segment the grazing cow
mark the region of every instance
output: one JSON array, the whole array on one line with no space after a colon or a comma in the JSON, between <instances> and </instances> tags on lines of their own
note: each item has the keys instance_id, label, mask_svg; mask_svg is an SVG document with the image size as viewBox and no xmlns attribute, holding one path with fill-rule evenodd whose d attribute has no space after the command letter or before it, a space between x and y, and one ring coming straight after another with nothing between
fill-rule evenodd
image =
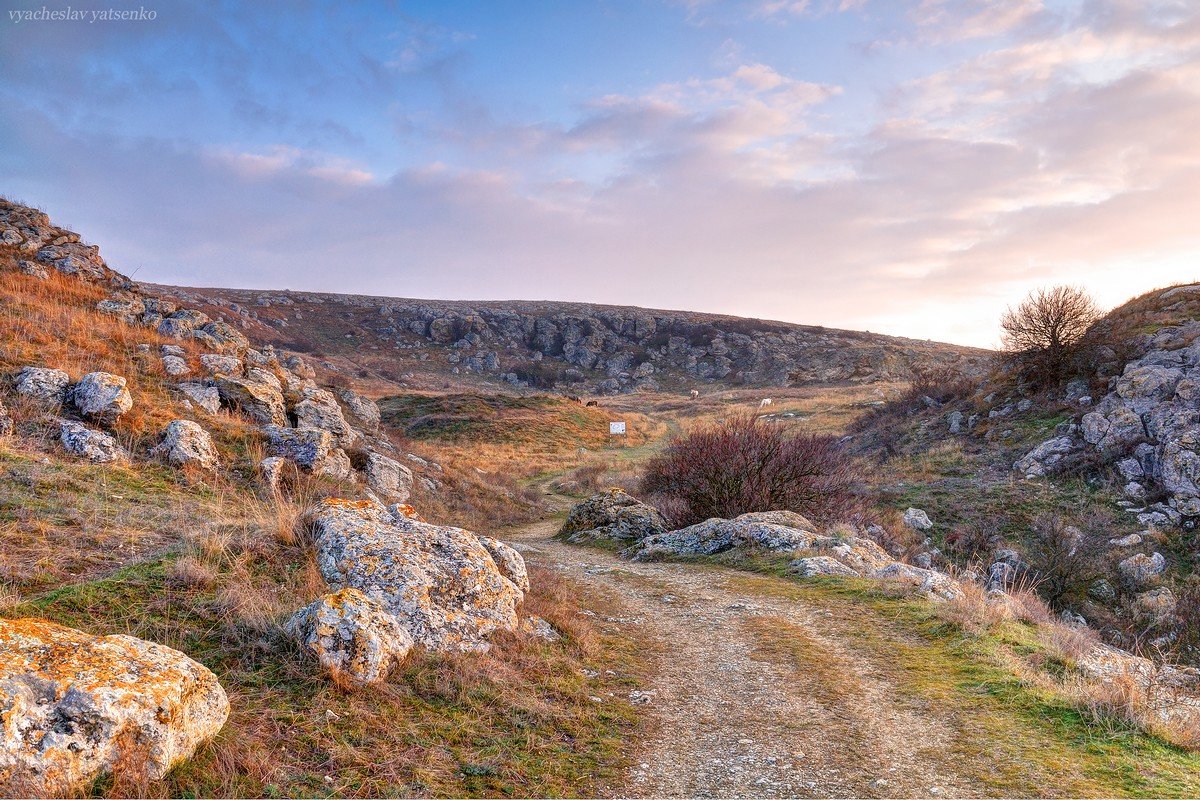
<instances>
[{"instance_id":1,"label":"grazing cow","mask_svg":"<svg viewBox=\"0 0 1200 800\"><path fill-rule=\"evenodd\" d=\"M591 407L598 406L598 401L594 400L590 400L586 402L586 407Z\"/></svg>"},{"instance_id":2,"label":"grazing cow","mask_svg":"<svg viewBox=\"0 0 1200 800\"><path fill-rule=\"evenodd\" d=\"M771 398L764 398L760 401L759 408L761 409L772 405L773 402Z\"/></svg>"},{"instance_id":3,"label":"grazing cow","mask_svg":"<svg viewBox=\"0 0 1200 800\"><path fill-rule=\"evenodd\" d=\"M696 399L700 396L698 390L691 390L689 394L690 399Z\"/></svg>"},{"instance_id":4,"label":"grazing cow","mask_svg":"<svg viewBox=\"0 0 1200 800\"><path fill-rule=\"evenodd\" d=\"M574 402L581 404L583 402L580 397L573 395L567 395L567 399Z\"/></svg>"}]
</instances>

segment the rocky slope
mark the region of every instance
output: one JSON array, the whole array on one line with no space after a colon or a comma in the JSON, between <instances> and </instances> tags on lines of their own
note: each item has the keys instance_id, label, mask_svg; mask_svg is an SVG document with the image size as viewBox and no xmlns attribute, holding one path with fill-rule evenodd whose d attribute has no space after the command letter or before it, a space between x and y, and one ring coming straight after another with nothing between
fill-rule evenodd
<instances>
[{"instance_id":1,"label":"rocky slope","mask_svg":"<svg viewBox=\"0 0 1200 800\"><path fill-rule=\"evenodd\" d=\"M176 297L282 348L349 359L360 371L410 385L487 380L519 387L564 388L567 392L609 394L636 391L675 390L710 385L785 386L812 383L865 383L908 379L915 368L954 365L969 372L981 368L986 352L963 347L866 333L708 314L574 303L518 301L506 302L440 301L296 292L145 286L149 289Z\"/></svg>"}]
</instances>

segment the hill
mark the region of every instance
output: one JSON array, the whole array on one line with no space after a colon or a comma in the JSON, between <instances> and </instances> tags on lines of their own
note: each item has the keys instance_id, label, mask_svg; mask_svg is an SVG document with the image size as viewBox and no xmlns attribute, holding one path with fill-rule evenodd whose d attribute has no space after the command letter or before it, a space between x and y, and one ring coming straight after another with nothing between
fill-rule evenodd
<instances>
[{"instance_id":1,"label":"hill","mask_svg":"<svg viewBox=\"0 0 1200 800\"><path fill-rule=\"evenodd\" d=\"M344 364L360 378L377 378L405 388L440 388L445 384L476 387L484 383L605 395L642 391L685 391L710 386L789 386L811 384L867 383L906 380L918 369L952 365L967 372L981 369L988 353L972 348L867 333L709 314L578 303L515 301L506 302L438 301L303 292L189 288L143 285L144 290L164 293L232 323L255 338L335 364Z\"/></svg>"}]
</instances>

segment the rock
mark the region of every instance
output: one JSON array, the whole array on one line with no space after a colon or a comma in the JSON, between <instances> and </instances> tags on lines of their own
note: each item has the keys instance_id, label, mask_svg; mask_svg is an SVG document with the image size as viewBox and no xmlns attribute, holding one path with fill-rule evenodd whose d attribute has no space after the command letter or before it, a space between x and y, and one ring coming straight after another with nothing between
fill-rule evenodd
<instances>
[{"instance_id":1,"label":"rock","mask_svg":"<svg viewBox=\"0 0 1200 800\"><path fill-rule=\"evenodd\" d=\"M72 454L83 457L95 463L107 463L123 461L128 458L124 450L111 435L89 428L78 422L63 420L60 424L60 439L65 449Z\"/></svg>"},{"instance_id":2,"label":"rock","mask_svg":"<svg viewBox=\"0 0 1200 800\"><path fill-rule=\"evenodd\" d=\"M165 429L162 443L151 450L151 455L161 457L173 465L179 467L193 466L205 470L213 470L217 468L219 461L217 449L209 433L196 423L188 420L172 420Z\"/></svg>"},{"instance_id":3,"label":"rock","mask_svg":"<svg viewBox=\"0 0 1200 800\"><path fill-rule=\"evenodd\" d=\"M204 353L199 358L202 367L209 375L241 375L243 367L241 360L234 356L211 353Z\"/></svg>"},{"instance_id":4,"label":"rock","mask_svg":"<svg viewBox=\"0 0 1200 800\"><path fill-rule=\"evenodd\" d=\"M93 372L85 375L74 387L69 394L70 401L82 416L110 425L132 408L133 400L127 388L125 378L105 372Z\"/></svg>"},{"instance_id":5,"label":"rock","mask_svg":"<svg viewBox=\"0 0 1200 800\"><path fill-rule=\"evenodd\" d=\"M950 413L947 417L947 421L948 429L951 434L959 434L963 431L965 418L962 412L957 410Z\"/></svg>"},{"instance_id":6,"label":"rock","mask_svg":"<svg viewBox=\"0 0 1200 800\"><path fill-rule=\"evenodd\" d=\"M1195 497L1200 495L1200 440L1200 428L1189 428L1163 446L1158 460L1158 477L1163 487L1174 495L1185 497Z\"/></svg>"},{"instance_id":7,"label":"rock","mask_svg":"<svg viewBox=\"0 0 1200 800\"><path fill-rule=\"evenodd\" d=\"M825 556L815 556L804 558L796 559L789 563L789 570L801 577L828 576L835 576L858 577L859 573L831 557Z\"/></svg>"},{"instance_id":8,"label":"rock","mask_svg":"<svg viewBox=\"0 0 1200 800\"><path fill-rule=\"evenodd\" d=\"M249 348L250 342L244 335L227 323L220 321L212 321L203 325L200 330L217 343L217 346L221 349L241 352Z\"/></svg>"},{"instance_id":9,"label":"rock","mask_svg":"<svg viewBox=\"0 0 1200 800\"><path fill-rule=\"evenodd\" d=\"M1069 627L1076 628L1084 628L1088 627L1087 620L1080 614L1064 609L1060 614L1060 620Z\"/></svg>"},{"instance_id":10,"label":"rock","mask_svg":"<svg viewBox=\"0 0 1200 800\"><path fill-rule=\"evenodd\" d=\"M919 531L928 531L933 529L934 525L925 511L914 507L910 507L903 513L903 523L910 528Z\"/></svg>"},{"instance_id":11,"label":"rock","mask_svg":"<svg viewBox=\"0 0 1200 800\"><path fill-rule=\"evenodd\" d=\"M1129 365L1115 386L1115 393L1129 403L1129 407L1137 414L1147 413L1158 402L1171 399L1175 392L1176 387L1183 376L1181 369L1162 366L1141 366Z\"/></svg>"},{"instance_id":12,"label":"rock","mask_svg":"<svg viewBox=\"0 0 1200 800\"><path fill-rule=\"evenodd\" d=\"M232 408L239 409L258 424L282 426L287 423L284 400L280 391L270 384L226 375L217 376L217 388L224 403Z\"/></svg>"},{"instance_id":13,"label":"rock","mask_svg":"<svg viewBox=\"0 0 1200 800\"><path fill-rule=\"evenodd\" d=\"M413 474L409 469L390 457L370 451L366 456L364 470L369 487L382 495L387 499L402 503L410 497L413 484Z\"/></svg>"},{"instance_id":14,"label":"rock","mask_svg":"<svg viewBox=\"0 0 1200 800\"><path fill-rule=\"evenodd\" d=\"M187 401L193 403L210 414L217 414L220 409L220 395L218 389L214 386L210 386L197 383L181 383L177 387L180 392L185 395Z\"/></svg>"},{"instance_id":15,"label":"rock","mask_svg":"<svg viewBox=\"0 0 1200 800\"><path fill-rule=\"evenodd\" d=\"M7 796L57 796L88 792L93 782L119 764L157 780L220 730L229 715L229 703L214 673L176 650L126 635L96 636L38 619L0 620L0 791Z\"/></svg>"},{"instance_id":16,"label":"rock","mask_svg":"<svg viewBox=\"0 0 1200 800\"><path fill-rule=\"evenodd\" d=\"M70 380L69 374L60 370L49 368L27 366L22 368L16 377L14 384L15 391L20 395L30 398L52 407L61 406L65 401Z\"/></svg>"},{"instance_id":17,"label":"rock","mask_svg":"<svg viewBox=\"0 0 1200 800\"><path fill-rule=\"evenodd\" d=\"M1141 588L1151 583L1165 571L1166 566L1165 557L1160 553L1156 552L1149 556L1142 554L1136 554L1118 563L1118 571L1126 585L1132 588Z\"/></svg>"},{"instance_id":18,"label":"rock","mask_svg":"<svg viewBox=\"0 0 1200 800\"><path fill-rule=\"evenodd\" d=\"M497 630L516 630L518 623L516 608L523 598L523 591L504 575L477 535L459 528L438 526L392 515L372 502L326 499L305 515L316 544L318 566L325 580L336 589L353 587L384 604L419 645L438 650L486 650L486 636Z\"/></svg>"},{"instance_id":19,"label":"rock","mask_svg":"<svg viewBox=\"0 0 1200 800\"><path fill-rule=\"evenodd\" d=\"M322 389L306 390L304 398L293 406L292 411L298 428L311 428L328 431L339 446L345 447L353 445L358 439L359 435L346 420L332 393Z\"/></svg>"},{"instance_id":20,"label":"rock","mask_svg":"<svg viewBox=\"0 0 1200 800\"><path fill-rule=\"evenodd\" d=\"M1076 442L1070 436L1059 436L1043 442L1013 464L1013 469L1027 478L1041 477L1054 472L1062 465L1064 458L1076 449Z\"/></svg>"},{"instance_id":21,"label":"rock","mask_svg":"<svg viewBox=\"0 0 1200 800\"><path fill-rule=\"evenodd\" d=\"M170 376L175 377L186 376L191 371L185 359L181 357L173 355L164 355L161 359L164 371Z\"/></svg>"},{"instance_id":22,"label":"rock","mask_svg":"<svg viewBox=\"0 0 1200 800\"><path fill-rule=\"evenodd\" d=\"M1015 585L1020 573L1019 567L1004 561L997 561L990 565L984 587L991 592L1006 592Z\"/></svg>"},{"instance_id":23,"label":"rock","mask_svg":"<svg viewBox=\"0 0 1200 800\"><path fill-rule=\"evenodd\" d=\"M18 261L18 270L24 274L40 280L48 280L50 276L48 271L41 264L23 259Z\"/></svg>"},{"instance_id":24,"label":"rock","mask_svg":"<svg viewBox=\"0 0 1200 800\"><path fill-rule=\"evenodd\" d=\"M932 569L932 557L930 553L924 552L920 552L912 557L913 565L925 569Z\"/></svg>"},{"instance_id":25,"label":"rock","mask_svg":"<svg viewBox=\"0 0 1200 800\"><path fill-rule=\"evenodd\" d=\"M315 658L322 667L329 671L337 683L355 688L382 682L394 668L402 662L414 645L413 638L384 604L354 588L346 588L326 595L297 612L285 623L285 631L299 643L303 650Z\"/></svg>"},{"instance_id":26,"label":"rock","mask_svg":"<svg viewBox=\"0 0 1200 800\"><path fill-rule=\"evenodd\" d=\"M556 642L562 640L562 635L548 622L540 617L532 615L521 620L520 625L520 630L527 635L550 642Z\"/></svg>"},{"instance_id":27,"label":"rock","mask_svg":"<svg viewBox=\"0 0 1200 800\"><path fill-rule=\"evenodd\" d=\"M342 388L337 391L337 396L342 402L350 413L352 418L362 429L373 433L378 431L381 420L381 413L377 404L372 400L349 389Z\"/></svg>"},{"instance_id":28,"label":"rock","mask_svg":"<svg viewBox=\"0 0 1200 800\"><path fill-rule=\"evenodd\" d=\"M962 596L962 589L957 581L942 573L897 562L893 562L887 566L877 570L873 574L877 578L913 584L917 593L936 600L951 600Z\"/></svg>"},{"instance_id":29,"label":"rock","mask_svg":"<svg viewBox=\"0 0 1200 800\"><path fill-rule=\"evenodd\" d=\"M530 584L524 559L517 551L505 543L490 537L479 535L478 539L492 557L502 575L507 578L526 594L530 589Z\"/></svg>"},{"instance_id":30,"label":"rock","mask_svg":"<svg viewBox=\"0 0 1200 800\"><path fill-rule=\"evenodd\" d=\"M1102 453L1118 453L1135 444L1146 435L1145 427L1140 415L1126 405L1118 405L1106 414L1098 410L1084 416L1081 423L1085 441L1095 445Z\"/></svg>"},{"instance_id":31,"label":"rock","mask_svg":"<svg viewBox=\"0 0 1200 800\"><path fill-rule=\"evenodd\" d=\"M560 533L572 542L599 540L619 542L634 540L666 532L668 528L666 520L658 510L632 497L619 489L609 489L575 505L570 511Z\"/></svg>"},{"instance_id":32,"label":"rock","mask_svg":"<svg viewBox=\"0 0 1200 800\"><path fill-rule=\"evenodd\" d=\"M1110 604L1116 601L1117 597L1117 593L1113 586L1106 580L1101 578L1094 581L1088 588L1088 596L1101 603Z\"/></svg>"},{"instance_id":33,"label":"rock","mask_svg":"<svg viewBox=\"0 0 1200 800\"><path fill-rule=\"evenodd\" d=\"M331 435L326 431L308 428L291 429L272 425L265 428L271 453L291 461L307 472L325 475L337 479L345 478L350 474L351 465L344 451L335 447Z\"/></svg>"},{"instance_id":34,"label":"rock","mask_svg":"<svg viewBox=\"0 0 1200 800\"><path fill-rule=\"evenodd\" d=\"M14 422L7 409L1 401L0 404L0 437L10 436L14 430Z\"/></svg>"},{"instance_id":35,"label":"rock","mask_svg":"<svg viewBox=\"0 0 1200 800\"><path fill-rule=\"evenodd\" d=\"M1155 624L1161 624L1170 618L1174 613L1177 606L1177 601L1171 590L1165 586L1138 595L1134 600L1133 605L1135 615L1140 619Z\"/></svg>"},{"instance_id":36,"label":"rock","mask_svg":"<svg viewBox=\"0 0 1200 800\"><path fill-rule=\"evenodd\" d=\"M1145 475L1145 470L1137 458L1127 458L1118 462L1117 468L1121 475L1128 481L1134 481L1140 479Z\"/></svg>"},{"instance_id":37,"label":"rock","mask_svg":"<svg viewBox=\"0 0 1200 800\"><path fill-rule=\"evenodd\" d=\"M644 537L621 553L634 561L647 561L666 556L689 556L712 555L736 548L746 547L780 551L809 549L819 537L811 530L815 527L802 516L789 512L747 513L732 520L713 518L685 528ZM794 524L780 524L785 520Z\"/></svg>"},{"instance_id":38,"label":"rock","mask_svg":"<svg viewBox=\"0 0 1200 800\"><path fill-rule=\"evenodd\" d=\"M278 492L287 460L278 456L269 456L261 460L256 467L260 484L270 492Z\"/></svg>"},{"instance_id":39,"label":"rock","mask_svg":"<svg viewBox=\"0 0 1200 800\"><path fill-rule=\"evenodd\" d=\"M1110 539L1109 544L1115 547L1133 547L1138 546L1143 542L1143 537L1136 533L1132 533L1123 537Z\"/></svg>"}]
</instances>

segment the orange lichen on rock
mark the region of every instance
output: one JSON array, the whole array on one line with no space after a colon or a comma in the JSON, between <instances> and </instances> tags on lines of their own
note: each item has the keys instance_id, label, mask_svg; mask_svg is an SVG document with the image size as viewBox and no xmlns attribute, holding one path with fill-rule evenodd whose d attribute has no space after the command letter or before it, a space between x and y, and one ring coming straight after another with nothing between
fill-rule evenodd
<instances>
[{"instance_id":1,"label":"orange lichen on rock","mask_svg":"<svg viewBox=\"0 0 1200 800\"><path fill-rule=\"evenodd\" d=\"M128 768L132 764L150 779L160 778L171 766L192 754L197 746L219 732L229 714L229 703L214 673L176 650L126 635L96 636L38 619L0 620L0 792L6 795L60 795L79 790L120 763Z\"/></svg>"}]
</instances>

